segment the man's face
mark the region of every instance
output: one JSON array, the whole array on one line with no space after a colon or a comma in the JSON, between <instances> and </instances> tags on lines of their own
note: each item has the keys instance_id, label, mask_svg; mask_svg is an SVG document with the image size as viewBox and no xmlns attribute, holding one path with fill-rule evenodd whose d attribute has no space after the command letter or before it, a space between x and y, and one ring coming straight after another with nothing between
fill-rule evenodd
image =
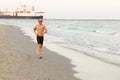
<instances>
[{"instance_id":1,"label":"man's face","mask_svg":"<svg viewBox=\"0 0 120 80\"><path fill-rule=\"evenodd\" d=\"M42 20L37 21L40 23L38 24L42 24Z\"/></svg>"}]
</instances>

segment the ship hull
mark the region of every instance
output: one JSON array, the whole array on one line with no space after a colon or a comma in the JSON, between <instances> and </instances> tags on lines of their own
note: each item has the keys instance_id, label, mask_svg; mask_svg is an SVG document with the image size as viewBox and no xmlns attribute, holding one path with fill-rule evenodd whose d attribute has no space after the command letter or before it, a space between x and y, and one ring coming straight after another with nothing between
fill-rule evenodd
<instances>
[{"instance_id":1,"label":"ship hull","mask_svg":"<svg viewBox=\"0 0 120 80\"><path fill-rule=\"evenodd\" d=\"M4 19L43 19L43 16L0 16L0 20L1 18Z\"/></svg>"}]
</instances>

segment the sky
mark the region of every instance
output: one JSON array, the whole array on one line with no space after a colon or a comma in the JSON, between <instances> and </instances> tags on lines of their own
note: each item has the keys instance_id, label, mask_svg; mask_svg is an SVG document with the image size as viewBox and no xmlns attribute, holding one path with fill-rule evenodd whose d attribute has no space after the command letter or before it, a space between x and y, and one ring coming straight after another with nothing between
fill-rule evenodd
<instances>
[{"instance_id":1,"label":"sky","mask_svg":"<svg viewBox=\"0 0 120 80\"><path fill-rule=\"evenodd\" d=\"M63 19L120 19L120 0L0 0L0 9L1 11L6 10L7 7L7 10L12 11L13 11L22 4L24 4L28 6L32 6L34 5L36 11L41 11L45 12L44 18L48 18L53 19L53 18L58 19L58 18Z\"/></svg>"}]
</instances>

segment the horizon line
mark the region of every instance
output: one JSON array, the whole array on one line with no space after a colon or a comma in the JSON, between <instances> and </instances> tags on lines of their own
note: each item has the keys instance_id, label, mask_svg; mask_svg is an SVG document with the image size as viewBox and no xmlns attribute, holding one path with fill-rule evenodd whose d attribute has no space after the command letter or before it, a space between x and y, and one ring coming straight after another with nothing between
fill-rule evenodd
<instances>
[{"instance_id":1,"label":"horizon line","mask_svg":"<svg viewBox=\"0 0 120 80\"><path fill-rule=\"evenodd\" d=\"M84 19L76 19L72 18L74 19L70 18L43 18L46 20L110 20L108 21L114 20L119 21L120 19L99 19L101 18L94 19L90 18L92 19L89 18L87 19L88 18Z\"/></svg>"}]
</instances>

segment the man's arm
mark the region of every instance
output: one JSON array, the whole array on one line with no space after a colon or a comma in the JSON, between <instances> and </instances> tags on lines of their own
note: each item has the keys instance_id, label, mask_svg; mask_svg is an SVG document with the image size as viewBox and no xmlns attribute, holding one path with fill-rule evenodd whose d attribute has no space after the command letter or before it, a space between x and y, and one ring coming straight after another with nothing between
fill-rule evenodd
<instances>
[{"instance_id":1,"label":"man's arm","mask_svg":"<svg viewBox=\"0 0 120 80\"><path fill-rule=\"evenodd\" d=\"M36 32L37 26L35 26L34 29L33 29L35 34L38 34Z\"/></svg>"},{"instance_id":2,"label":"man's arm","mask_svg":"<svg viewBox=\"0 0 120 80\"><path fill-rule=\"evenodd\" d=\"M47 31L46 25L44 29L44 34L48 32Z\"/></svg>"}]
</instances>

